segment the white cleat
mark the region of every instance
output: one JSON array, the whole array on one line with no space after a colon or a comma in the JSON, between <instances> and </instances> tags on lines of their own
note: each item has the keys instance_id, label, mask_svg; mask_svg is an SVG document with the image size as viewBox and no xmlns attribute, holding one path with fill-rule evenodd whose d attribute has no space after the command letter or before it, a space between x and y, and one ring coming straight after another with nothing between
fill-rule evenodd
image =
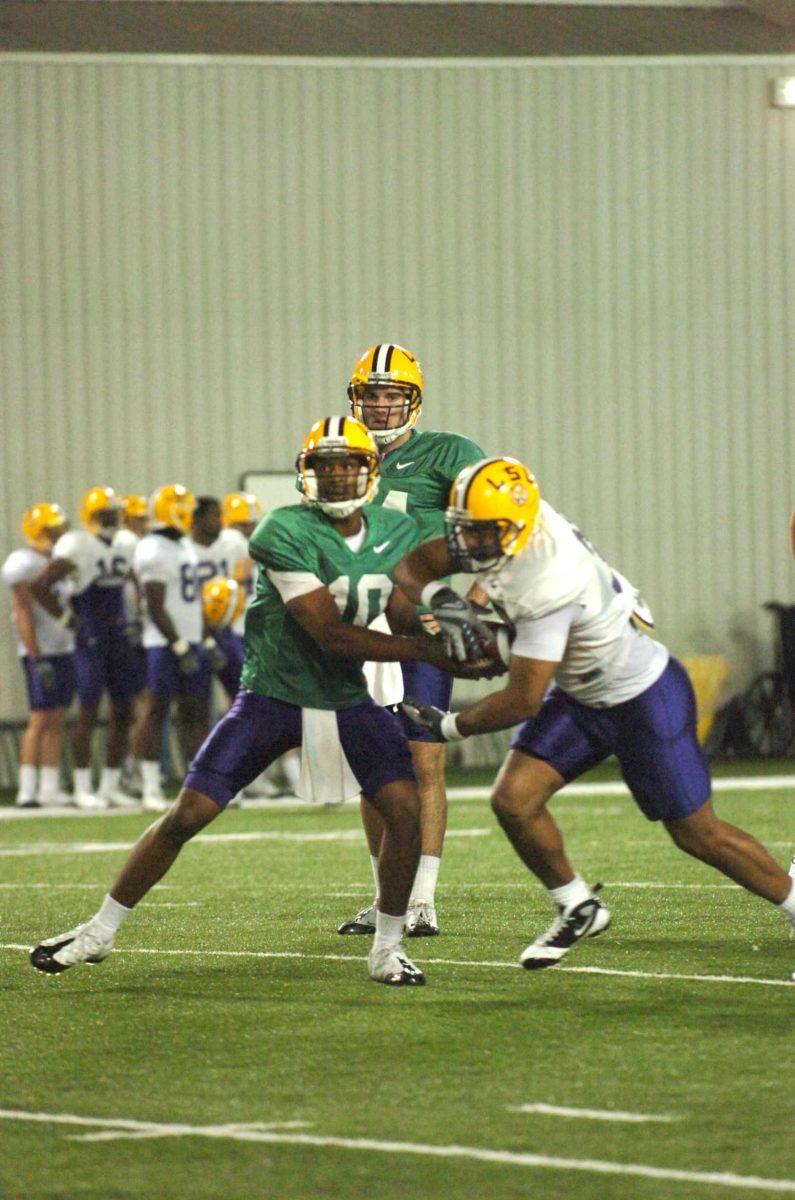
<instances>
[{"instance_id":1,"label":"white cleat","mask_svg":"<svg viewBox=\"0 0 795 1200\"><path fill-rule=\"evenodd\" d=\"M99 796L89 793L76 792L73 796L73 803L75 807L81 810L94 810L98 811L107 809L107 803Z\"/></svg>"},{"instance_id":2,"label":"white cleat","mask_svg":"<svg viewBox=\"0 0 795 1200\"><path fill-rule=\"evenodd\" d=\"M283 790L278 786L265 777L261 775L245 788L242 793L245 798L252 799L275 798L283 795Z\"/></svg>"},{"instance_id":3,"label":"white cleat","mask_svg":"<svg viewBox=\"0 0 795 1200\"><path fill-rule=\"evenodd\" d=\"M577 943L586 938L596 936L608 928L611 922L611 912L593 895L591 898L569 908L561 908L549 929L526 948L520 956L520 965L529 970L541 969L557 964Z\"/></svg>"},{"instance_id":4,"label":"white cleat","mask_svg":"<svg viewBox=\"0 0 795 1200\"><path fill-rule=\"evenodd\" d=\"M69 793L58 791L45 796L38 796L38 806L46 808L61 808L72 807L74 802L74 797Z\"/></svg>"},{"instance_id":5,"label":"white cleat","mask_svg":"<svg viewBox=\"0 0 795 1200\"><path fill-rule=\"evenodd\" d=\"M119 789L113 789L98 793L98 798L104 803L106 807L113 809L119 809L138 810L140 807L140 801Z\"/></svg>"},{"instance_id":6,"label":"white cleat","mask_svg":"<svg viewBox=\"0 0 795 1200\"><path fill-rule=\"evenodd\" d=\"M426 937L439 935L439 928L434 903L418 899L409 905L405 926L406 936L411 937Z\"/></svg>"},{"instance_id":7,"label":"white cleat","mask_svg":"<svg viewBox=\"0 0 795 1200\"><path fill-rule=\"evenodd\" d=\"M372 980L392 986L423 986L426 981L424 973L408 958L401 944L379 949L371 948L368 958L369 975Z\"/></svg>"},{"instance_id":8,"label":"white cleat","mask_svg":"<svg viewBox=\"0 0 795 1200\"><path fill-rule=\"evenodd\" d=\"M170 801L161 793L144 793L141 802L141 807L143 811L156 812L165 812L170 806Z\"/></svg>"},{"instance_id":9,"label":"white cleat","mask_svg":"<svg viewBox=\"0 0 795 1200\"><path fill-rule=\"evenodd\" d=\"M57 974L79 963L99 963L107 957L113 948L115 937L114 932L94 919L70 931L44 941L30 951L30 961L37 970L51 974Z\"/></svg>"},{"instance_id":10,"label":"white cleat","mask_svg":"<svg viewBox=\"0 0 795 1200\"><path fill-rule=\"evenodd\" d=\"M39 808L42 806L42 802L35 796L27 796L17 795L15 799L15 807L22 808Z\"/></svg>"}]
</instances>

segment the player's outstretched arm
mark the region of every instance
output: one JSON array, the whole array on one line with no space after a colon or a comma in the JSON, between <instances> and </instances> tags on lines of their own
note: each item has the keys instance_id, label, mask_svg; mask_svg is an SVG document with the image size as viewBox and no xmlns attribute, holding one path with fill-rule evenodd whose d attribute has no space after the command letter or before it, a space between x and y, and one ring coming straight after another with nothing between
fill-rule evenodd
<instances>
[{"instance_id":1,"label":"player's outstretched arm","mask_svg":"<svg viewBox=\"0 0 795 1200\"><path fill-rule=\"evenodd\" d=\"M31 583L31 591L34 598L53 616L60 620L64 615L64 610L53 590L56 584L65 578L73 569L73 563L69 560L61 557L51 559Z\"/></svg>"},{"instance_id":2,"label":"player's outstretched arm","mask_svg":"<svg viewBox=\"0 0 795 1200\"><path fill-rule=\"evenodd\" d=\"M394 579L409 598L416 603L421 603L423 589L431 582L442 579L454 573L456 568L449 554L445 538L439 537L425 542L411 550L396 566L394 572Z\"/></svg>"}]
</instances>

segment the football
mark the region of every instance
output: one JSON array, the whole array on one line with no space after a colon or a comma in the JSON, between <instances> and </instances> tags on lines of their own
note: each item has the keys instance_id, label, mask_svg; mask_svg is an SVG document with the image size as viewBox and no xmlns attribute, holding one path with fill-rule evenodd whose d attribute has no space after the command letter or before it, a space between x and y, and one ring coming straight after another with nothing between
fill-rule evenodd
<instances>
[{"instance_id":1,"label":"football","mask_svg":"<svg viewBox=\"0 0 795 1200\"><path fill-rule=\"evenodd\" d=\"M480 619L480 624L486 628L490 638L490 642L487 651L495 660L500 661L503 665L508 666L511 653L511 648L515 635L515 629L511 622L495 613L490 613Z\"/></svg>"}]
</instances>

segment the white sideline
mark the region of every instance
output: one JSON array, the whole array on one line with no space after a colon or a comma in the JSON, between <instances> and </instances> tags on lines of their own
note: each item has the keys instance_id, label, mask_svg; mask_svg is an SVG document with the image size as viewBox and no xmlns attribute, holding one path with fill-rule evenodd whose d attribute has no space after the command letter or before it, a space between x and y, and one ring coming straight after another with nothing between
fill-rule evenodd
<instances>
[{"instance_id":1,"label":"white sideline","mask_svg":"<svg viewBox=\"0 0 795 1200\"><path fill-rule=\"evenodd\" d=\"M569 1118L634 1123L662 1122L667 1123L681 1119L677 1116L662 1114L636 1113L617 1110L601 1110L551 1105L539 1102L506 1107L507 1111L522 1114L559 1116Z\"/></svg>"},{"instance_id":2,"label":"white sideline","mask_svg":"<svg viewBox=\"0 0 795 1200\"><path fill-rule=\"evenodd\" d=\"M269 1144L325 1148L449 1159L463 1159L509 1166L635 1177L791 1194L795 1194L795 1180L775 1179L721 1172L697 1171L594 1159L565 1158L539 1154L457 1145L445 1145L281 1132L253 1127L199 1126L178 1123L164 1124L123 1119L91 1118L64 1113L56 1114L0 1109L0 1120L23 1121L138 1133L148 1136L186 1136Z\"/></svg>"},{"instance_id":3,"label":"white sideline","mask_svg":"<svg viewBox=\"0 0 795 1200\"><path fill-rule=\"evenodd\" d=\"M25 820L58 817L79 818L127 816L141 810L109 809L98 812L83 811L61 806L44 809L24 809L9 805L0 805L0 820L21 819ZM713 792L759 791L795 789L795 775L716 777L712 782ZM606 781L602 783L572 783L557 793L555 800L578 797L605 796L629 796L628 788L622 781ZM245 802L245 809L288 811L310 809L319 807L295 798L262 799ZM448 800L456 801L486 800L490 793L490 785L451 787L447 789Z\"/></svg>"},{"instance_id":4,"label":"white sideline","mask_svg":"<svg viewBox=\"0 0 795 1200\"><path fill-rule=\"evenodd\" d=\"M558 965L555 973L572 973L614 977L709 983L720 983L795 988L795 980L783 980L767 978L725 975L712 975L603 968L588 966L574 966ZM320 954L297 951L263 951L200 949L128 948L115 949L118 954L211 957L250 958L261 960L277 959L353 962L363 965L367 960L362 956L339 954ZM425 958L425 967L443 966L506 969L520 969L518 961L511 962L482 960L451 960L443 958ZM15 943L0 943L0 950L29 952L31 946Z\"/></svg>"}]
</instances>

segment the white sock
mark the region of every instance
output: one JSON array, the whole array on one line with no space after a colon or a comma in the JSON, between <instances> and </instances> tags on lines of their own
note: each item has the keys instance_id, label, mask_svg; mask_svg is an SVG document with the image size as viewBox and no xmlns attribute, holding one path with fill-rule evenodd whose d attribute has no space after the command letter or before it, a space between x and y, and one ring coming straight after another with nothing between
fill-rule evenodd
<instances>
[{"instance_id":1,"label":"white sock","mask_svg":"<svg viewBox=\"0 0 795 1200\"><path fill-rule=\"evenodd\" d=\"M57 794L59 781L60 771L58 766L41 766L39 774L39 799L42 803L46 803Z\"/></svg>"},{"instance_id":2,"label":"white sock","mask_svg":"<svg viewBox=\"0 0 795 1200\"><path fill-rule=\"evenodd\" d=\"M405 914L398 916L389 915L378 910L376 914L376 929L373 946L376 951L397 946L401 940L405 923Z\"/></svg>"},{"instance_id":3,"label":"white sock","mask_svg":"<svg viewBox=\"0 0 795 1200\"><path fill-rule=\"evenodd\" d=\"M440 857L429 855L421 855L415 878L409 903L424 901L430 904L434 903L437 879L441 861Z\"/></svg>"},{"instance_id":4,"label":"white sock","mask_svg":"<svg viewBox=\"0 0 795 1200\"><path fill-rule=\"evenodd\" d=\"M93 919L107 927L115 933L131 909L122 905L107 894L100 908Z\"/></svg>"},{"instance_id":5,"label":"white sock","mask_svg":"<svg viewBox=\"0 0 795 1200\"><path fill-rule=\"evenodd\" d=\"M300 754L287 754L282 758L281 765L287 784L291 791L295 792L300 778L301 765Z\"/></svg>"},{"instance_id":6,"label":"white sock","mask_svg":"<svg viewBox=\"0 0 795 1200\"><path fill-rule=\"evenodd\" d=\"M791 920L795 921L795 878L793 878L793 882L788 895L778 906Z\"/></svg>"},{"instance_id":7,"label":"white sock","mask_svg":"<svg viewBox=\"0 0 795 1200\"><path fill-rule=\"evenodd\" d=\"M791 877L795 878L795 856L793 856L788 872Z\"/></svg>"},{"instance_id":8,"label":"white sock","mask_svg":"<svg viewBox=\"0 0 795 1200\"><path fill-rule=\"evenodd\" d=\"M90 794L92 786L91 779L91 769L90 768L75 768L73 773L74 791L77 794Z\"/></svg>"},{"instance_id":9,"label":"white sock","mask_svg":"<svg viewBox=\"0 0 795 1200\"><path fill-rule=\"evenodd\" d=\"M35 765L25 764L19 764L18 798L21 800L31 800L35 798L38 778L38 770Z\"/></svg>"},{"instance_id":10,"label":"white sock","mask_svg":"<svg viewBox=\"0 0 795 1200\"><path fill-rule=\"evenodd\" d=\"M380 892L379 865L379 861L378 857L371 854L370 857L371 866L375 887L375 899L376 905L378 900Z\"/></svg>"},{"instance_id":11,"label":"white sock","mask_svg":"<svg viewBox=\"0 0 795 1200\"><path fill-rule=\"evenodd\" d=\"M548 889L549 894L555 904L564 908L570 908L592 898L593 893L579 874L575 874L574 879L569 883L558 888Z\"/></svg>"},{"instance_id":12,"label":"white sock","mask_svg":"<svg viewBox=\"0 0 795 1200\"><path fill-rule=\"evenodd\" d=\"M159 795L161 792L161 784L160 765L159 761L153 761L141 760L142 788L144 795Z\"/></svg>"},{"instance_id":13,"label":"white sock","mask_svg":"<svg viewBox=\"0 0 795 1200\"><path fill-rule=\"evenodd\" d=\"M117 768L103 767L101 774L99 792L103 795L118 789L121 776L121 769Z\"/></svg>"}]
</instances>

